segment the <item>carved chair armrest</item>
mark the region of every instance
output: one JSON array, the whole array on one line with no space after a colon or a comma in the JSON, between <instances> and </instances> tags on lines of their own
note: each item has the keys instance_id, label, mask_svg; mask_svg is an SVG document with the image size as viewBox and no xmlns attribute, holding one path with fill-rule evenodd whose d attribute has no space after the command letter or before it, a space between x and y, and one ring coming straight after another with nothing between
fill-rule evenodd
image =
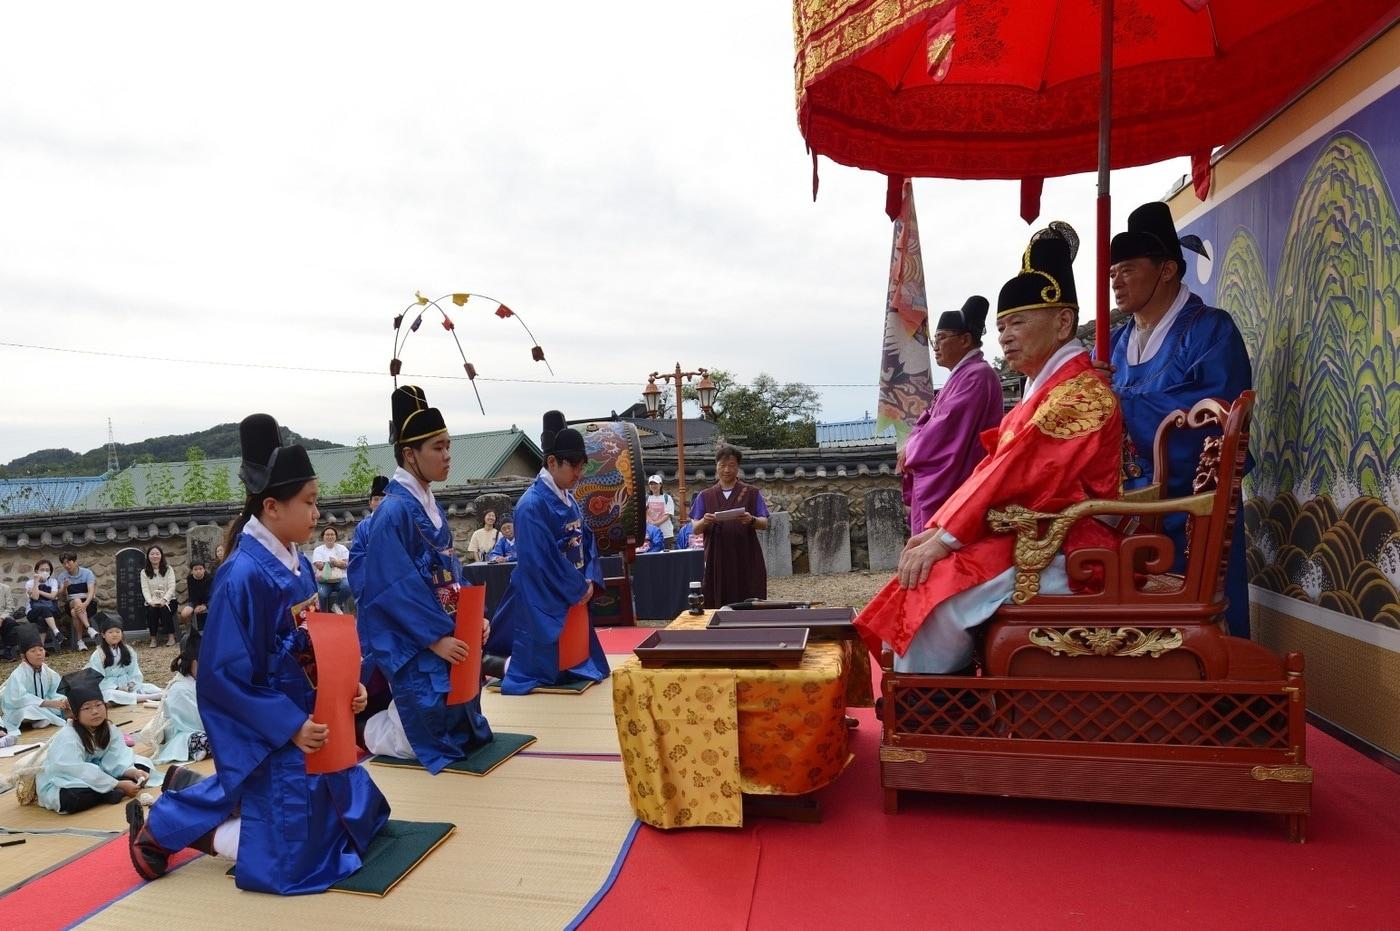
<instances>
[{"instance_id":1,"label":"carved chair armrest","mask_svg":"<svg viewBox=\"0 0 1400 931\"><path fill-rule=\"evenodd\" d=\"M1162 487L1158 482L1137 488L1123 491L1121 500L1125 502L1151 502L1160 500L1162 492Z\"/></svg>"},{"instance_id":2,"label":"carved chair armrest","mask_svg":"<svg viewBox=\"0 0 1400 931\"><path fill-rule=\"evenodd\" d=\"M986 518L994 533L1016 533L1014 560L1017 571L1017 586L1013 601L1022 605L1039 591L1039 573L1047 568L1061 549L1072 525L1080 519L1104 516L1139 517L1179 513L1205 517L1213 511L1214 492L1208 492L1186 497L1143 501L1093 499L1077 503L1057 513L1038 512L1019 505L1009 505L1004 509L991 509Z\"/></svg>"}]
</instances>

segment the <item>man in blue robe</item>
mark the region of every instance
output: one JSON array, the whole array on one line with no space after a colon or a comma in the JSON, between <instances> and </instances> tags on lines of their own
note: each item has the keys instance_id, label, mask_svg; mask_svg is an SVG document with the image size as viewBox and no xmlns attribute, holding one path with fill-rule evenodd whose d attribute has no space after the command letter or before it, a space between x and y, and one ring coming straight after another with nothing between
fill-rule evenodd
<instances>
[{"instance_id":1,"label":"man in blue robe","mask_svg":"<svg viewBox=\"0 0 1400 931\"><path fill-rule=\"evenodd\" d=\"M322 775L307 773L305 755L324 744L329 730L311 719L317 694L307 668L314 659L301 615L315 607L317 592L312 566L291 541L305 538L315 523L315 474L303 446L283 446L275 419L258 413L240 423L241 476L250 496L235 524L234 546L215 576L199 659L198 708L211 742L218 747L218 769L210 779L174 765L167 772L162 794L146 816L138 799L128 803L129 845L133 866L146 881L165 875L171 854L187 847L237 860L233 877L239 889L284 894L320 893L360 868L372 840L387 821L390 807L362 766ZM303 519L298 533L285 530Z\"/></svg>"},{"instance_id":2,"label":"man in blue robe","mask_svg":"<svg viewBox=\"0 0 1400 931\"><path fill-rule=\"evenodd\" d=\"M444 480L451 466L450 439L440 411L428 406L421 388L400 385L392 396L391 437L398 466L370 523L361 564L356 565L359 586L358 624L376 667L389 683L393 699L386 709L370 718L364 725L365 746L371 753L417 760L432 774L493 740L478 698L462 704L447 705L451 666L466 660L470 651L483 649L481 643L466 643L455 637L457 593L464 583L445 512L432 496L430 482Z\"/></svg>"},{"instance_id":3,"label":"man in blue robe","mask_svg":"<svg viewBox=\"0 0 1400 931\"><path fill-rule=\"evenodd\" d=\"M1197 237L1179 238L1168 206L1154 201L1135 209L1128 218L1128 230L1112 238L1110 280L1118 308L1131 317L1111 334L1112 382L1121 402L1125 428L1124 488L1134 488L1153 483L1153 442L1160 422L1174 409L1188 409L1205 397L1231 403L1252 386L1251 366L1241 334L1226 311L1206 305L1185 286L1184 247L1205 256L1205 249ZM1226 582L1230 634L1249 637L1249 610L1243 511L1237 511ZM1165 497L1190 496L1204 440L1217 430L1175 430L1168 443L1168 478ZM1176 514L1166 517L1163 528L1175 543L1177 571L1184 569L1186 515Z\"/></svg>"},{"instance_id":4,"label":"man in blue robe","mask_svg":"<svg viewBox=\"0 0 1400 931\"><path fill-rule=\"evenodd\" d=\"M491 563L514 562L518 559L517 547L514 536L514 519L508 516L501 521L500 532L495 544L486 556L486 560Z\"/></svg>"},{"instance_id":5,"label":"man in blue robe","mask_svg":"<svg viewBox=\"0 0 1400 931\"><path fill-rule=\"evenodd\" d=\"M545 465L514 508L517 554L517 566L492 622L488 654L510 654L501 689L504 695L522 695L537 688L582 679L602 681L611 671L596 633L589 627L590 657L568 670L559 670L559 641L570 606L585 603L605 584L591 531L583 525L581 510L569 491L578 483L587 460L582 434L567 426L560 411L546 412L540 447L546 455Z\"/></svg>"}]
</instances>

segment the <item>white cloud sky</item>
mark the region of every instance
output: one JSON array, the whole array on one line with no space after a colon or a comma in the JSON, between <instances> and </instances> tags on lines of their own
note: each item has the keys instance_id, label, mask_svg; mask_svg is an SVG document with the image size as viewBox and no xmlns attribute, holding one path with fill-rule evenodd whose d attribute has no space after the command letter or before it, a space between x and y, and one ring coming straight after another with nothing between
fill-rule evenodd
<instances>
[{"instance_id":1,"label":"white cloud sky","mask_svg":"<svg viewBox=\"0 0 1400 931\"><path fill-rule=\"evenodd\" d=\"M810 201L810 162L795 124L791 11L783 1L723 0L682 6L630 0L606 4L174 4L23 4L7 8L0 53L0 340L106 352L386 372L381 377L250 370L0 349L6 395L0 463L42 447L92 448L105 442L108 416L120 442L194 430L266 409L296 431L330 440L385 439L392 318L414 295L466 290L493 295L520 311L545 348L559 380L627 381L629 388L480 382L488 415L481 416L465 382L422 381L456 433L518 424L534 434L542 410L554 406L577 418L632 404L650 371L680 363L810 383L853 383L868 387L822 389L824 420L855 418L874 408L890 244L883 177L822 161L820 199ZM956 308L970 292L994 295L1016 268L1027 237L1014 183L917 180L916 188L931 311ZM548 378L518 326L470 305L453 311L460 335L483 378ZM1086 243L1076 267L1082 301L1093 302L1093 177L1048 180L1041 218L1071 221ZM1115 225L1138 203L1161 196L1186 169L1180 161L1114 173ZM427 320L405 352L405 375L461 373L449 336Z\"/></svg>"}]
</instances>

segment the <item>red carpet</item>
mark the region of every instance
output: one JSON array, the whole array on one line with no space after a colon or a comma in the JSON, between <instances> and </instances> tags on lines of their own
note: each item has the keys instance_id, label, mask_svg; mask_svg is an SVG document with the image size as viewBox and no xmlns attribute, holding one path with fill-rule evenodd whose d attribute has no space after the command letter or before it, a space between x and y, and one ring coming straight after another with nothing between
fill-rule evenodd
<instances>
[{"instance_id":1,"label":"red carpet","mask_svg":"<svg viewBox=\"0 0 1400 931\"><path fill-rule=\"evenodd\" d=\"M123 834L60 869L26 885L0 899L0 928L23 928L39 931L71 927L97 910L145 885L135 872L128 852L127 837ZM187 849L171 859L171 871L202 855Z\"/></svg>"},{"instance_id":2,"label":"red carpet","mask_svg":"<svg viewBox=\"0 0 1400 931\"><path fill-rule=\"evenodd\" d=\"M1400 910L1400 806L1400 778L1316 730L1310 731L1309 757L1318 774L1307 845L1288 844L1281 817L954 796L907 795L901 815L883 815L875 758L878 734L871 711L859 711L862 725L852 738L857 760L822 799L825 822L816 826L754 819L742 830L659 831L643 826L613 887L583 926L595 929L733 927L760 929L877 927L952 928L1394 928ZM756 848L761 852L752 902L743 901Z\"/></svg>"},{"instance_id":3,"label":"red carpet","mask_svg":"<svg viewBox=\"0 0 1400 931\"><path fill-rule=\"evenodd\" d=\"M634 648L650 635L655 632L655 628L642 628L630 627L617 627L595 628L605 653L612 654L622 654L631 653Z\"/></svg>"}]
</instances>

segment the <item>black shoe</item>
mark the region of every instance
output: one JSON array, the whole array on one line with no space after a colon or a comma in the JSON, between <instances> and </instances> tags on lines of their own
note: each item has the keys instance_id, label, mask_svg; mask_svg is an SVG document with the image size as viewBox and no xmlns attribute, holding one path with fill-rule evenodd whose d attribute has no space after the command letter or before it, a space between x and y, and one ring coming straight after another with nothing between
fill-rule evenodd
<instances>
[{"instance_id":1,"label":"black shoe","mask_svg":"<svg viewBox=\"0 0 1400 931\"><path fill-rule=\"evenodd\" d=\"M161 877L167 872L170 853L154 841L145 825L145 811L139 800L133 799L126 804L126 817L129 827L129 853L136 872L145 880L151 881Z\"/></svg>"},{"instance_id":2,"label":"black shoe","mask_svg":"<svg viewBox=\"0 0 1400 931\"><path fill-rule=\"evenodd\" d=\"M482 672L485 676L498 679L503 679L505 674L506 657L485 653L482 658Z\"/></svg>"},{"instance_id":3,"label":"black shoe","mask_svg":"<svg viewBox=\"0 0 1400 931\"><path fill-rule=\"evenodd\" d=\"M171 792L179 790L203 781L206 777L199 773L179 764L171 764L166 770L163 782L161 787L163 792Z\"/></svg>"}]
</instances>

